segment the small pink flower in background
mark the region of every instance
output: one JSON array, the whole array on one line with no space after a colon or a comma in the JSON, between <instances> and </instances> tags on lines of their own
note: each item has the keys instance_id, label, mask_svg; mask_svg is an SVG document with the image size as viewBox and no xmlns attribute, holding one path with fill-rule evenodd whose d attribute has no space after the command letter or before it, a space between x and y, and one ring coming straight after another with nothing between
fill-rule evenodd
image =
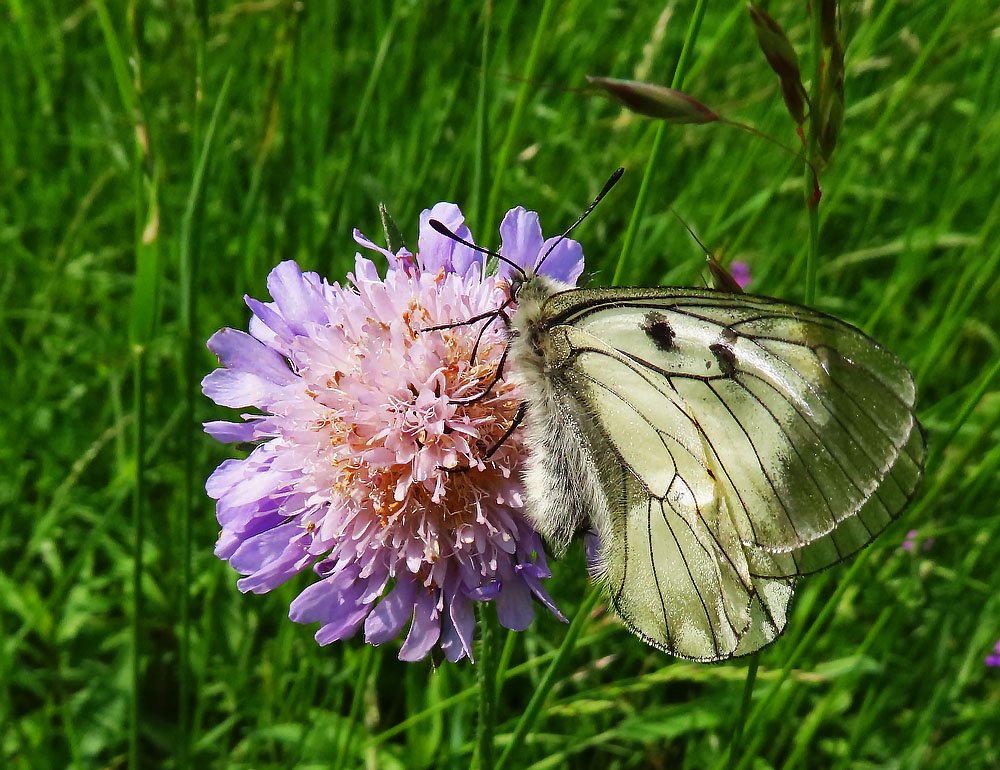
<instances>
[{"instance_id":1,"label":"small pink flower in background","mask_svg":"<svg viewBox=\"0 0 1000 770\"><path fill-rule=\"evenodd\" d=\"M751 283L751 272L748 264L741 261L732 261L728 267L729 271L733 278L740 287L744 289Z\"/></svg>"},{"instance_id":2,"label":"small pink flower in background","mask_svg":"<svg viewBox=\"0 0 1000 770\"><path fill-rule=\"evenodd\" d=\"M917 529L912 529L907 532L906 537L900 547L904 550L912 552L917 547L917 540L919 533ZM928 552L933 546L935 542L935 537L926 537L920 544L921 551Z\"/></svg>"},{"instance_id":3,"label":"small pink flower in background","mask_svg":"<svg viewBox=\"0 0 1000 770\"><path fill-rule=\"evenodd\" d=\"M474 627L473 601L493 601L501 625L522 631L534 618L533 597L562 618L541 584L550 574L540 538L523 519L519 467L525 452L518 431L487 461L483 457L508 428L521 399L514 386L502 379L485 399L465 404L454 401L479 395L492 379L507 342L504 324L484 321L431 332L426 328L459 322L499 308L509 296L501 276L486 275L483 255L429 228L428 220L437 219L462 238L472 237L457 206L443 202L421 214L417 254L382 250L355 230L357 243L389 259L384 279L373 262L359 255L348 284L331 283L289 261L279 264L267 278L272 303L245 298L252 312L249 333L223 328L207 344L223 366L203 379L203 392L221 406L260 409L243 415L244 422L209 421L205 430L220 441L258 443L248 458L225 460L206 482L222 528L215 552L244 576L237 584L241 591L267 592L310 567L318 578L291 603L290 617L300 623L321 623L315 639L323 645L364 631L366 641L378 645L397 637L410 624L399 658L417 661L439 645L448 661L470 656ZM519 208L508 212L501 227L503 255L524 267L534 266L551 241L544 242L536 213ZM574 282L583 270L583 254L579 244L566 238L545 261L545 273Z\"/></svg>"},{"instance_id":4,"label":"small pink flower in background","mask_svg":"<svg viewBox=\"0 0 1000 770\"><path fill-rule=\"evenodd\" d=\"M992 653L985 658L985 665L992 667L1000 667L1000 640L998 640L993 649Z\"/></svg>"}]
</instances>

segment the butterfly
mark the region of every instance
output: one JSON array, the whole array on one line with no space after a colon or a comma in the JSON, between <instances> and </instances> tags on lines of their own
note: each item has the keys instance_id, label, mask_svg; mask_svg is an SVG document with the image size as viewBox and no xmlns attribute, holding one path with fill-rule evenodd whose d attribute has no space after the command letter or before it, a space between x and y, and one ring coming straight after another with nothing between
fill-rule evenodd
<instances>
[{"instance_id":1,"label":"butterfly","mask_svg":"<svg viewBox=\"0 0 1000 770\"><path fill-rule=\"evenodd\" d=\"M509 354L512 375L524 399L516 421L524 423L526 516L558 557L580 531L596 531L598 544L592 568L626 627L650 645L681 658L713 662L752 653L774 641L784 630L795 580L844 560L873 540L907 506L921 477L926 453L924 434L914 414L916 390L912 374L899 359L854 326L813 309L771 298L704 289L670 288L577 288L537 273L537 267L512 281ZM621 174L606 185L590 212Z\"/></svg>"}]
</instances>

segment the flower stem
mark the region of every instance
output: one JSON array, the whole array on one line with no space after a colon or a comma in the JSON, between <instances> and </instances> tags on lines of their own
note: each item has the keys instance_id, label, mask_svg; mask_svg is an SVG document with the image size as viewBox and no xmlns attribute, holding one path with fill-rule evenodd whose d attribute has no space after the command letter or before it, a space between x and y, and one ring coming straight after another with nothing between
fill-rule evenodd
<instances>
[{"instance_id":1,"label":"flower stem","mask_svg":"<svg viewBox=\"0 0 1000 770\"><path fill-rule=\"evenodd\" d=\"M143 599L142 593L143 569L142 553L144 542L144 518L143 513L145 489L145 467L144 458L145 436L145 377L144 352L137 348L133 354L134 407L136 415L134 439L135 443L135 462L132 509L133 525L132 571L131 666L130 677L131 692L129 730L129 767L133 770L140 768L140 721L141 717L140 700L142 679L141 670Z\"/></svg>"},{"instance_id":2,"label":"flower stem","mask_svg":"<svg viewBox=\"0 0 1000 770\"><path fill-rule=\"evenodd\" d=\"M360 652L360 661L357 666L356 683L348 717L338 741L336 760L332 766L338 768L346 766L347 751L350 745L355 726L360 718L366 692L368 688L368 681L371 675L372 665L375 654L375 649L372 645L364 644Z\"/></svg>"},{"instance_id":3,"label":"flower stem","mask_svg":"<svg viewBox=\"0 0 1000 770\"><path fill-rule=\"evenodd\" d=\"M232 76L231 68L225 77L204 136L198 134L192 182L182 218L179 257L180 310L182 341L182 387L184 395L185 429L182 434L184 484L180 520L180 543L181 585L179 601L180 630L178 663L179 671L179 735L177 743L177 765L181 770L190 767L191 731L191 672L190 649L191 624L190 603L192 576L191 520L194 506L194 437L199 427L195 417L195 401L198 378L196 374L196 293L194 289L201 250L201 232L204 192L213 139ZM197 75L198 89L203 88L200 68ZM200 114L200 104L195 103L195 115Z\"/></svg>"},{"instance_id":4,"label":"flower stem","mask_svg":"<svg viewBox=\"0 0 1000 770\"><path fill-rule=\"evenodd\" d=\"M743 735L743 730L748 714L758 669L760 653L758 652L750 657L739 716L735 724L729 751L729 770L733 770L739 754Z\"/></svg>"},{"instance_id":5,"label":"flower stem","mask_svg":"<svg viewBox=\"0 0 1000 770\"><path fill-rule=\"evenodd\" d=\"M494 731L496 715L497 683L497 662L495 632L490 615L490 608L484 603L480 603L476 606L479 635L479 646L477 668L479 692L477 738L478 766L479 770L494 770ZM471 766L474 770L477 764L475 755Z\"/></svg>"},{"instance_id":6,"label":"flower stem","mask_svg":"<svg viewBox=\"0 0 1000 770\"><path fill-rule=\"evenodd\" d=\"M814 168L807 162L816 158L820 123L819 106L822 70L821 13L814 2L811 12L811 46L814 56L813 80L811 89L806 156L806 167L804 171L804 193L809 222L809 245L806 262L806 274L804 303L811 306L815 302L819 245L819 199L817 193L819 183Z\"/></svg>"},{"instance_id":7,"label":"flower stem","mask_svg":"<svg viewBox=\"0 0 1000 770\"><path fill-rule=\"evenodd\" d=\"M854 580L866 562L873 550L869 549L860 552L832 595L827 599L820 612L812 622L806 632L787 657L784 665L765 696L746 721L744 732L751 733L771 705L789 676L794 665L805 651L811 647L815 638L835 609L848 588L854 584ZM735 766L735 770L743 770L750 765L758 748L765 737L764 733L758 732Z\"/></svg>"},{"instance_id":8,"label":"flower stem","mask_svg":"<svg viewBox=\"0 0 1000 770\"><path fill-rule=\"evenodd\" d=\"M533 85L531 81L536 67L543 41L548 37L548 23L554 3L550 0L545 0L536 26L535 33L524 69L521 74L522 80L511 114L504 140L497 157L495 170L485 213L485 221L480 223L479 227L487 227L489 222L493 222L498 207L503 178L512 152L513 146L524 111L529 90ZM486 246L492 246L490 242L486 241Z\"/></svg>"},{"instance_id":9,"label":"flower stem","mask_svg":"<svg viewBox=\"0 0 1000 770\"><path fill-rule=\"evenodd\" d=\"M485 210L486 182L489 166L489 129L487 95L489 39L492 11L490 2L484 2L481 14L482 31L481 46L481 58L476 108L476 148L473 161L472 206L472 218L473 232L482 232L488 229Z\"/></svg>"},{"instance_id":10,"label":"flower stem","mask_svg":"<svg viewBox=\"0 0 1000 770\"><path fill-rule=\"evenodd\" d=\"M618 285L622 277L624 266L628 260L637 234L639 223L644 212L648 191L654 168L659 167L659 156L666 123L661 121L658 125L635 204L612 281L612 285ZM689 67L689 63L705 12L707 0L698 0L689 25L675 71L671 83L671 88L680 90Z\"/></svg>"},{"instance_id":11,"label":"flower stem","mask_svg":"<svg viewBox=\"0 0 1000 770\"><path fill-rule=\"evenodd\" d=\"M524 741L525 737L534 724L548 695L555 683L558 675L565 661L573 650L580 635L601 595L601 590L597 585L592 585L570 625L558 652L539 682L529 703L518 722L507 746L492 770L501 770Z\"/></svg>"}]
</instances>

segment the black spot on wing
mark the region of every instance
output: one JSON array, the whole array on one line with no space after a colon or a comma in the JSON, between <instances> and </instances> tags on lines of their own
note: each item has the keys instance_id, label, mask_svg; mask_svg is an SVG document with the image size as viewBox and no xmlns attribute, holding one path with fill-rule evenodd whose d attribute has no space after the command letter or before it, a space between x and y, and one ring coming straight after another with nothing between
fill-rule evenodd
<instances>
[{"instance_id":1,"label":"black spot on wing","mask_svg":"<svg viewBox=\"0 0 1000 770\"><path fill-rule=\"evenodd\" d=\"M665 314L655 311L647 313L640 327L651 339L657 348L665 352L673 351L675 334Z\"/></svg>"},{"instance_id":2,"label":"black spot on wing","mask_svg":"<svg viewBox=\"0 0 1000 770\"><path fill-rule=\"evenodd\" d=\"M713 353L719 365L721 372L728 377L732 377L736 371L736 359L734 351L728 345L717 343L709 346L709 350Z\"/></svg>"}]
</instances>

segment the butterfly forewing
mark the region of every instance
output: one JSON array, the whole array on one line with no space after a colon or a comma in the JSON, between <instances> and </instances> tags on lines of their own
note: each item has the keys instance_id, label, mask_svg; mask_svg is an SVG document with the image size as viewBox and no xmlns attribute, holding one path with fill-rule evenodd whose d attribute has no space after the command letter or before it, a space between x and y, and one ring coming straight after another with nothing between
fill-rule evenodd
<instances>
[{"instance_id":1,"label":"butterfly forewing","mask_svg":"<svg viewBox=\"0 0 1000 770\"><path fill-rule=\"evenodd\" d=\"M548 334L561 342L546 364L557 398L576 405L585 451L592 453L609 503L591 514L602 541L602 568L616 607L628 625L650 642L681 656L710 660L754 651L781 633L792 588L786 578L821 569L857 551L893 520L909 500L922 472L925 442L912 412L916 389L905 365L856 328L815 311L765 298L692 290L597 290L573 290L551 296L540 312Z\"/></svg>"}]
</instances>

